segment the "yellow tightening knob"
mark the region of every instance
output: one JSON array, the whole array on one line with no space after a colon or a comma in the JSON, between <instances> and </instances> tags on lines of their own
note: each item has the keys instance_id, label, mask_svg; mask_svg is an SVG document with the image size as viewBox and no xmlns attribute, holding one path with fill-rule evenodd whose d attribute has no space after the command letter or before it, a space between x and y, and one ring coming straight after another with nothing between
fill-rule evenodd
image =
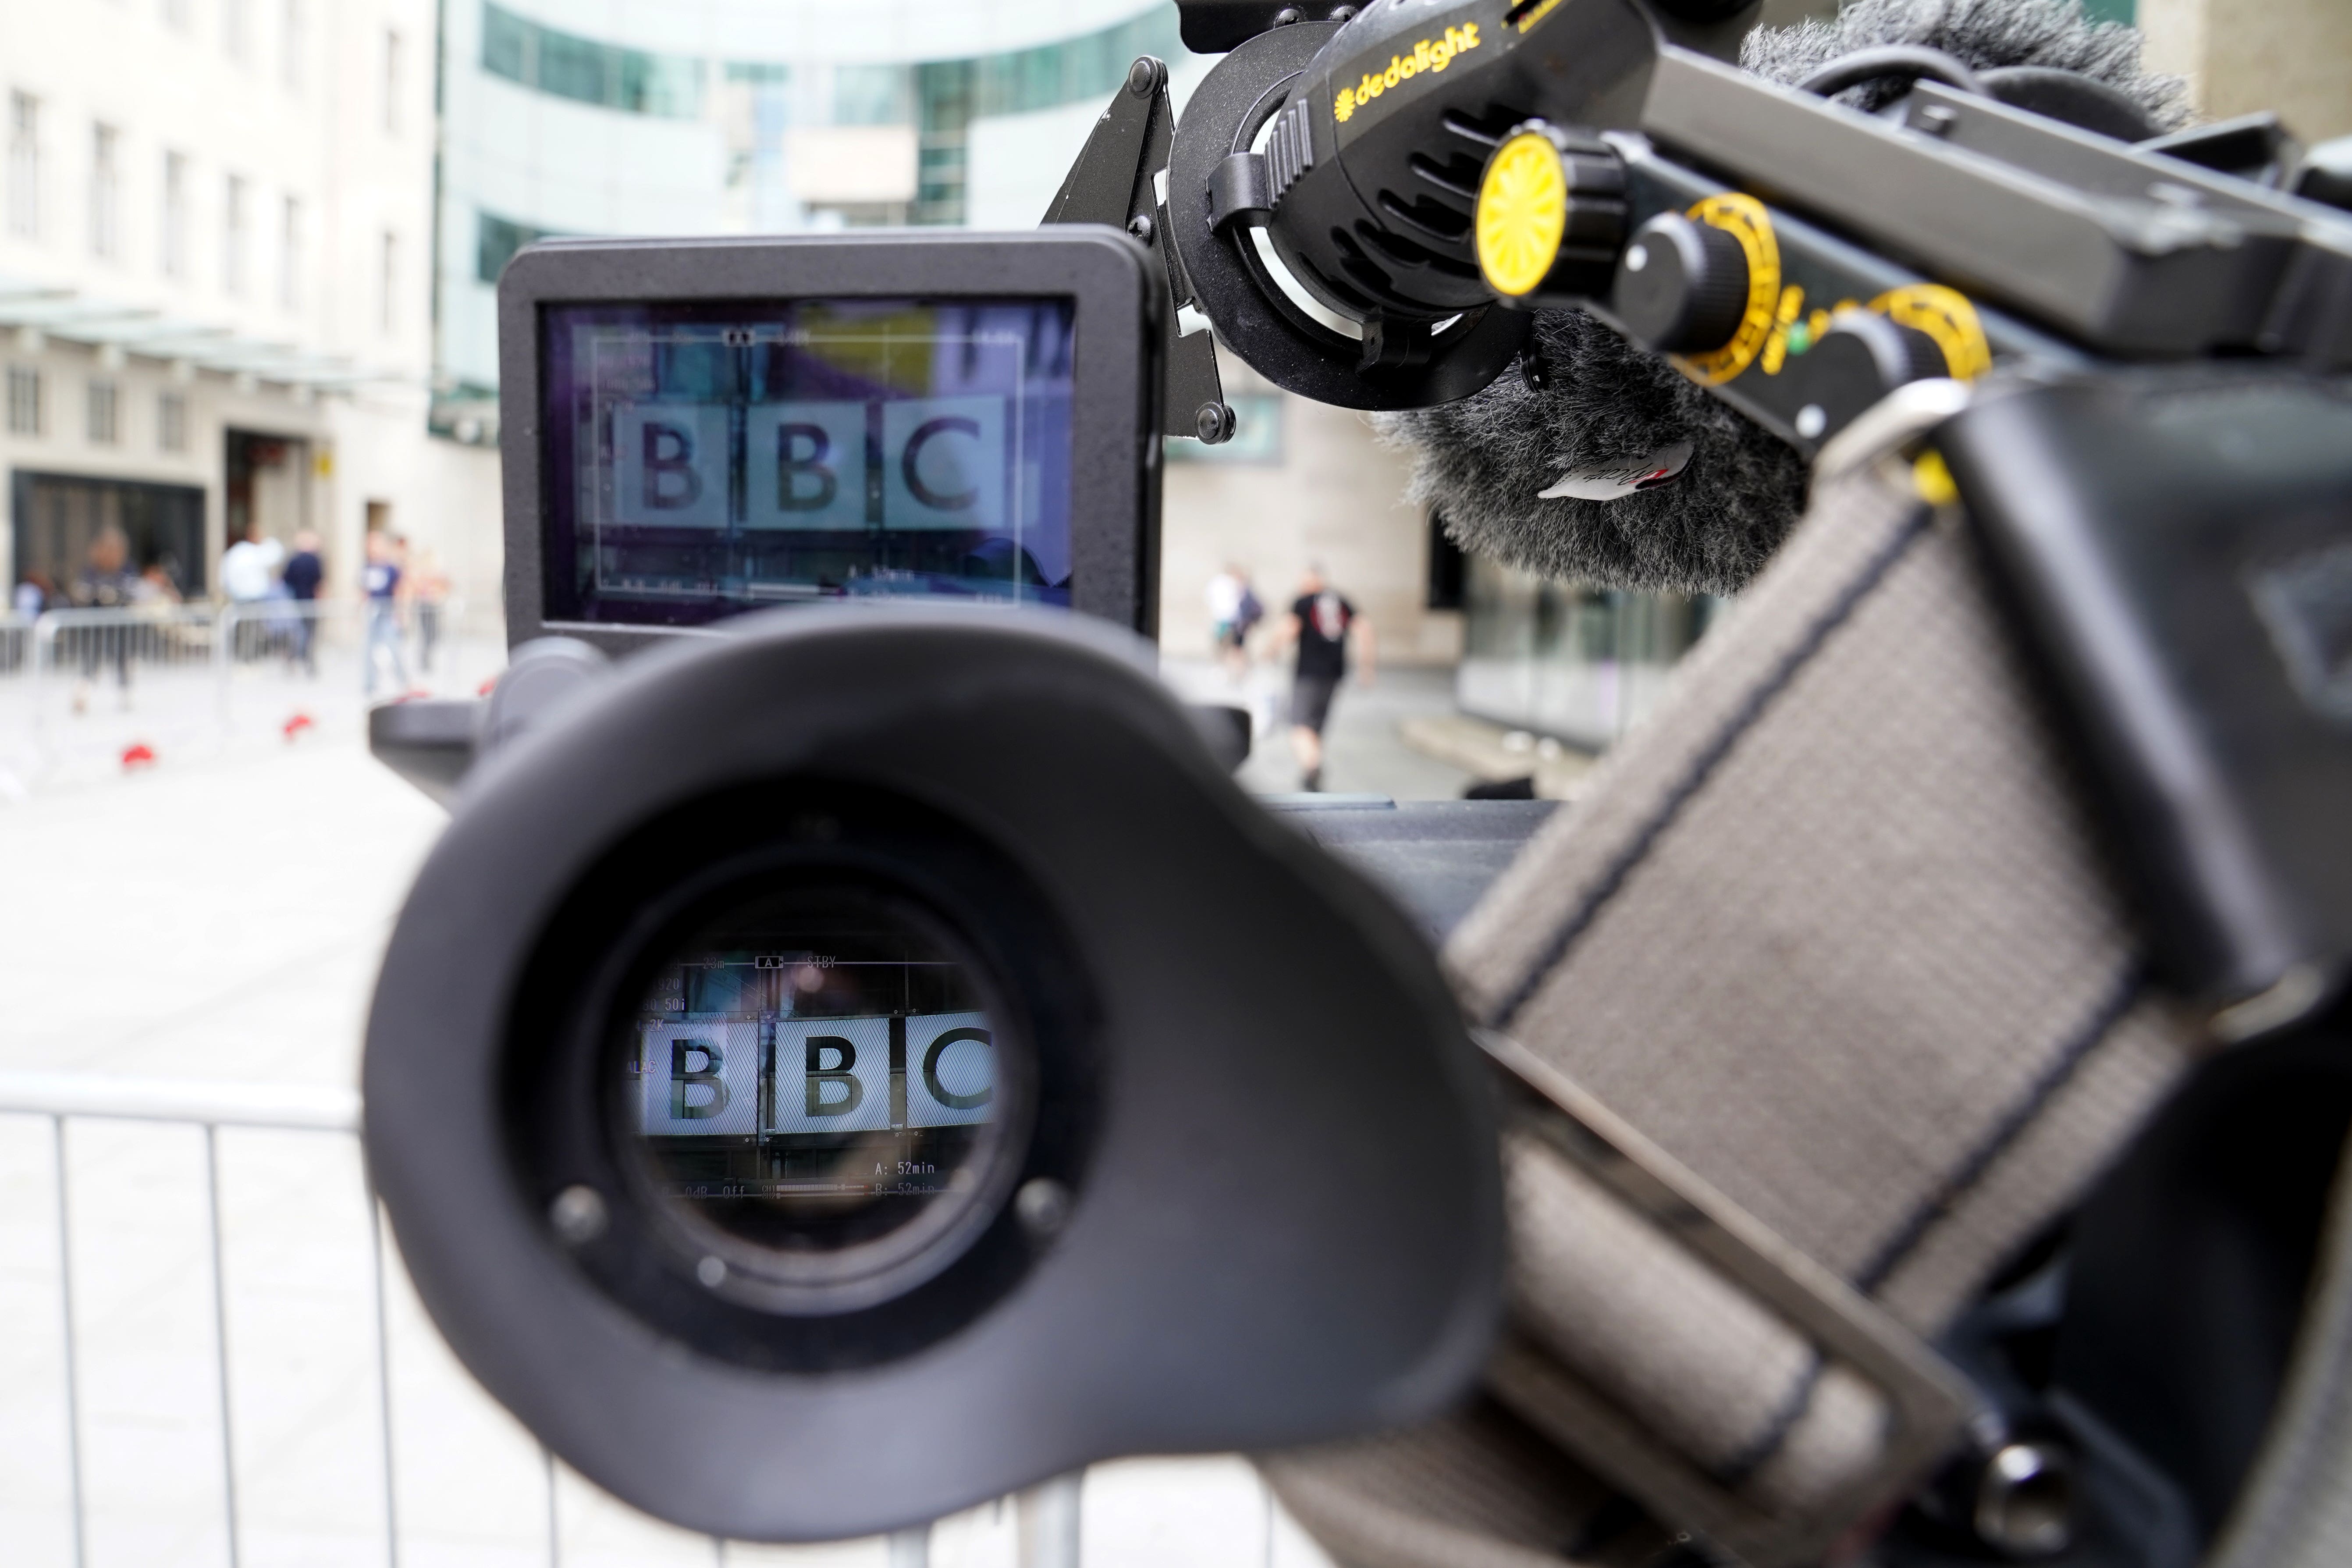
<instances>
[{"instance_id":1,"label":"yellow tightening knob","mask_svg":"<svg viewBox=\"0 0 2352 1568\"><path fill-rule=\"evenodd\" d=\"M1506 135L1490 156L1480 182L1474 223L1474 246L1483 279L1503 303L1534 306L1565 303L1605 294L1624 228L1624 177L1622 161L1612 147L1591 137L1571 134L1541 121L1528 121Z\"/></svg>"}]
</instances>

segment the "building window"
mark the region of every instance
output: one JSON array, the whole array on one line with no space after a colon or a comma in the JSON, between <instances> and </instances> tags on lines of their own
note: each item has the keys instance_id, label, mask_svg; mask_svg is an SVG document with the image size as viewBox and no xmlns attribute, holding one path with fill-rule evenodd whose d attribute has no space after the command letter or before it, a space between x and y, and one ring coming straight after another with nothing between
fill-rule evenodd
<instances>
[{"instance_id":1,"label":"building window","mask_svg":"<svg viewBox=\"0 0 2352 1568\"><path fill-rule=\"evenodd\" d=\"M484 212L478 212L478 240L477 276L481 282L496 285L505 267L517 252L528 245L557 232L518 223Z\"/></svg>"},{"instance_id":2,"label":"building window","mask_svg":"<svg viewBox=\"0 0 2352 1568\"><path fill-rule=\"evenodd\" d=\"M304 0L285 0L281 34L281 75L285 87L298 92L303 85L307 38Z\"/></svg>"},{"instance_id":3,"label":"building window","mask_svg":"<svg viewBox=\"0 0 2352 1568\"><path fill-rule=\"evenodd\" d=\"M482 69L487 73L560 97L623 111L673 118L694 119L700 116L703 83L702 63L696 58L622 48L541 26L488 3L483 7Z\"/></svg>"},{"instance_id":4,"label":"building window","mask_svg":"<svg viewBox=\"0 0 2352 1568\"><path fill-rule=\"evenodd\" d=\"M397 235L388 231L381 236L379 275L379 329L388 336L397 327L396 290L399 270L399 247Z\"/></svg>"},{"instance_id":5,"label":"building window","mask_svg":"<svg viewBox=\"0 0 2352 1568\"><path fill-rule=\"evenodd\" d=\"M117 384L110 380L94 379L88 384L87 410L87 439L95 444L113 445L119 441L119 394Z\"/></svg>"},{"instance_id":6,"label":"building window","mask_svg":"<svg viewBox=\"0 0 2352 1568\"><path fill-rule=\"evenodd\" d=\"M298 309L300 303L300 277L302 259L302 207L299 199L290 195L284 198L281 215L279 254L278 303L288 310Z\"/></svg>"},{"instance_id":7,"label":"building window","mask_svg":"<svg viewBox=\"0 0 2352 1568\"><path fill-rule=\"evenodd\" d=\"M159 448L167 452L183 453L188 449L187 404L184 396L179 394L167 392L159 395L157 413L157 437Z\"/></svg>"},{"instance_id":8,"label":"building window","mask_svg":"<svg viewBox=\"0 0 2352 1568\"><path fill-rule=\"evenodd\" d=\"M241 176L230 175L225 180L223 222L222 280L224 290L231 296L241 295L245 289L248 184Z\"/></svg>"},{"instance_id":9,"label":"building window","mask_svg":"<svg viewBox=\"0 0 2352 1568\"><path fill-rule=\"evenodd\" d=\"M119 156L121 138L119 129L100 122L93 126L89 199L91 254L99 258L111 258L117 256L120 238L119 195L120 187Z\"/></svg>"},{"instance_id":10,"label":"building window","mask_svg":"<svg viewBox=\"0 0 2352 1568\"><path fill-rule=\"evenodd\" d=\"M232 59L243 61L247 56L248 36L247 0L219 0L222 29L222 43L225 53Z\"/></svg>"},{"instance_id":11,"label":"building window","mask_svg":"<svg viewBox=\"0 0 2352 1568\"><path fill-rule=\"evenodd\" d=\"M909 220L919 225L961 225L965 216L967 145L974 73L966 60L923 64L916 68L917 124L919 135L918 192Z\"/></svg>"},{"instance_id":12,"label":"building window","mask_svg":"<svg viewBox=\"0 0 2352 1568\"><path fill-rule=\"evenodd\" d=\"M399 32L387 29L383 38L383 121L386 133L397 135L401 128L401 103L404 72L404 39Z\"/></svg>"},{"instance_id":13,"label":"building window","mask_svg":"<svg viewBox=\"0 0 2352 1568\"><path fill-rule=\"evenodd\" d=\"M37 368L11 364L6 376L7 423L9 431L16 435L37 436L41 433L41 375Z\"/></svg>"},{"instance_id":14,"label":"building window","mask_svg":"<svg viewBox=\"0 0 2352 1568\"><path fill-rule=\"evenodd\" d=\"M184 154L168 152L163 154L160 233L160 264L164 276L176 279L186 277L188 265L188 160Z\"/></svg>"},{"instance_id":15,"label":"building window","mask_svg":"<svg viewBox=\"0 0 2352 1568\"><path fill-rule=\"evenodd\" d=\"M911 78L907 68L894 65L846 64L833 68L833 122L839 124L871 125L907 123L910 117Z\"/></svg>"},{"instance_id":16,"label":"building window","mask_svg":"<svg viewBox=\"0 0 2352 1568\"><path fill-rule=\"evenodd\" d=\"M11 101L8 193L9 232L19 238L38 238L39 230L39 100L28 93L12 91Z\"/></svg>"}]
</instances>

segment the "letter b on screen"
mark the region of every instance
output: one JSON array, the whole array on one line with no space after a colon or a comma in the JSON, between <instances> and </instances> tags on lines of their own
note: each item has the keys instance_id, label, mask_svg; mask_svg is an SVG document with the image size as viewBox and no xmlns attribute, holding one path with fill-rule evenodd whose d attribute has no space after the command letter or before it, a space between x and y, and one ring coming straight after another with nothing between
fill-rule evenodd
<instances>
[{"instance_id":1,"label":"letter b on screen","mask_svg":"<svg viewBox=\"0 0 2352 1568\"><path fill-rule=\"evenodd\" d=\"M707 404L646 404L619 405L613 412L614 446L612 521L632 526L722 528L728 518L730 461L727 409Z\"/></svg>"},{"instance_id":2,"label":"letter b on screen","mask_svg":"<svg viewBox=\"0 0 2352 1568\"><path fill-rule=\"evenodd\" d=\"M798 401L750 406L745 416L745 526L759 529L854 530L865 527L867 501L866 406L863 402Z\"/></svg>"},{"instance_id":3,"label":"letter b on screen","mask_svg":"<svg viewBox=\"0 0 2352 1568\"><path fill-rule=\"evenodd\" d=\"M891 1104L888 1019L864 1017L781 1021L774 1026L770 1133L827 1133L871 1131L888 1127Z\"/></svg>"},{"instance_id":4,"label":"letter b on screen","mask_svg":"<svg viewBox=\"0 0 2352 1568\"><path fill-rule=\"evenodd\" d=\"M751 1133L754 1128L760 1085L760 1044L756 1021L728 1020L666 1021L645 1027L638 1059L638 1103L641 1130L648 1134L680 1136Z\"/></svg>"}]
</instances>

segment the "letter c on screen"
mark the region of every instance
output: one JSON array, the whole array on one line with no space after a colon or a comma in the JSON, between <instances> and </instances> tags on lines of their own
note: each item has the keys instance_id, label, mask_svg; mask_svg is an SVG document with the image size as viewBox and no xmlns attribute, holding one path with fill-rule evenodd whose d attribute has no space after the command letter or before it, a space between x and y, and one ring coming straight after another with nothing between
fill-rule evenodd
<instances>
[{"instance_id":1,"label":"letter c on screen","mask_svg":"<svg viewBox=\"0 0 2352 1568\"><path fill-rule=\"evenodd\" d=\"M901 456L901 473L909 492L921 505L938 510L966 510L973 507L981 497L977 488L950 492L936 491L929 488L919 476L919 464L923 448L930 440L950 431L978 439L982 432L977 420L960 416L947 416L929 420L917 426L908 438Z\"/></svg>"}]
</instances>

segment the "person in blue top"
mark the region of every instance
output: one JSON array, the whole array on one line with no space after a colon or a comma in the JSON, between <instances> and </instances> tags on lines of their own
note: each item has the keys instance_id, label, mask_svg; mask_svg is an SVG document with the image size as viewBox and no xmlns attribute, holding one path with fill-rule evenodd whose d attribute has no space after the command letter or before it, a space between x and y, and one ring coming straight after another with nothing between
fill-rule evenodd
<instances>
[{"instance_id":1,"label":"person in blue top","mask_svg":"<svg viewBox=\"0 0 2352 1568\"><path fill-rule=\"evenodd\" d=\"M367 608L367 628L363 655L365 696L373 697L377 681L379 650L388 654L397 690L404 693L410 685L403 648L399 612L404 574L394 541L379 531L369 532L366 539L366 563L360 577Z\"/></svg>"},{"instance_id":2,"label":"person in blue top","mask_svg":"<svg viewBox=\"0 0 2352 1568\"><path fill-rule=\"evenodd\" d=\"M325 574L318 535L306 528L294 535L294 552L286 562L279 578L293 603L299 618L296 622L294 660L310 675L316 676L315 649L319 595Z\"/></svg>"}]
</instances>

